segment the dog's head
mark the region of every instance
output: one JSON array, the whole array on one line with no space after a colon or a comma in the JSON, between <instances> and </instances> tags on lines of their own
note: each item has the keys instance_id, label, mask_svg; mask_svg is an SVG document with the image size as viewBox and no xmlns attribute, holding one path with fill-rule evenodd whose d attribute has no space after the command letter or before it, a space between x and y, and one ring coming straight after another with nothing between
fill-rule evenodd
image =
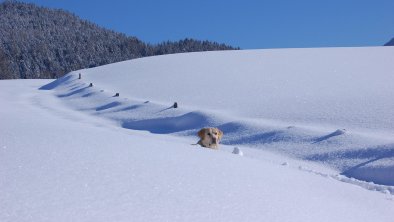
<instances>
[{"instance_id":1,"label":"dog's head","mask_svg":"<svg viewBox=\"0 0 394 222\"><path fill-rule=\"evenodd\" d=\"M217 149L220 141L223 135L223 132L217 128L202 128L198 133L199 138L200 136L200 141L197 143L204 147L212 148Z\"/></svg>"}]
</instances>

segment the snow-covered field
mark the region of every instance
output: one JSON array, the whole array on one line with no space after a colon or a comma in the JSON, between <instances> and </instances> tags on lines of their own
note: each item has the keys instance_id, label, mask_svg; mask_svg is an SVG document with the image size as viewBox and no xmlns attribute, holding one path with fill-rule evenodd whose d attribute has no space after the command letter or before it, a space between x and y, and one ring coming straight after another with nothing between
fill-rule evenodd
<instances>
[{"instance_id":1,"label":"snow-covered field","mask_svg":"<svg viewBox=\"0 0 394 222\"><path fill-rule=\"evenodd\" d=\"M43 88L53 88L57 96L73 109L82 110L89 114L104 117L108 120L113 120L125 128L148 131L160 134L173 134L191 136L190 142L195 142L196 131L205 126L218 126L225 134L223 144L234 146L251 146L296 158L321 163L346 176L385 185L394 185L394 73L394 64L391 60L394 56L394 49L390 47L370 47L365 48L290 49L233 51L194 53L160 56L134 60L75 72ZM79 72L84 77L79 81L75 81ZM179 109L171 109L174 102L178 103ZM94 83L94 88L88 87L88 83ZM112 97L116 93L120 93L120 97Z\"/></svg>"},{"instance_id":2,"label":"snow-covered field","mask_svg":"<svg viewBox=\"0 0 394 222\"><path fill-rule=\"evenodd\" d=\"M394 101L393 47L366 48L294 49L211 52L181 54L144 58L73 72L53 82L45 80L16 80L0 81L0 217L0 221L391 221L394 216ZM205 126L219 127L224 133L221 149L216 151L190 145L197 142L196 131ZM239 147L244 156L231 154L234 147ZM171 108L174 102L178 102L179 108ZM77 79L80 72L83 79Z\"/></svg>"}]
</instances>

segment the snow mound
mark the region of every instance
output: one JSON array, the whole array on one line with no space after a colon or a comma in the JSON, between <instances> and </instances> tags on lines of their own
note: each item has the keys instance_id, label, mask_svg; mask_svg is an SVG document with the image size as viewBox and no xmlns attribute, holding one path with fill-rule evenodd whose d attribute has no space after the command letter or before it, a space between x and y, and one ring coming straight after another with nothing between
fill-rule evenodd
<instances>
[{"instance_id":1,"label":"snow mound","mask_svg":"<svg viewBox=\"0 0 394 222\"><path fill-rule=\"evenodd\" d=\"M234 147L233 151L231 152L234 154L238 155L243 156L243 154L242 150L238 147Z\"/></svg>"}]
</instances>

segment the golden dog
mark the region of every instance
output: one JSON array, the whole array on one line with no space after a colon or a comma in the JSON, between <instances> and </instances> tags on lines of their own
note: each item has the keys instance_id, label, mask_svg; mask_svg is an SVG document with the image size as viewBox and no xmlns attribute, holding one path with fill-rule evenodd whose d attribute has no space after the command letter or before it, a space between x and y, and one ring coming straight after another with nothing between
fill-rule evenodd
<instances>
[{"instance_id":1,"label":"golden dog","mask_svg":"<svg viewBox=\"0 0 394 222\"><path fill-rule=\"evenodd\" d=\"M217 128L202 128L198 133L198 137L199 135L200 139L197 144L201 145L203 147L214 149L218 149L218 146L221 139L223 135L223 132Z\"/></svg>"}]
</instances>

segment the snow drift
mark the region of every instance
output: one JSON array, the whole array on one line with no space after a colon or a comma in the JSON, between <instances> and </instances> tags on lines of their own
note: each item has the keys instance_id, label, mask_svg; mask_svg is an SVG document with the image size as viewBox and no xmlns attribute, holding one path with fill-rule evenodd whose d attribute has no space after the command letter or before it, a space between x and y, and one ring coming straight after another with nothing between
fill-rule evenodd
<instances>
[{"instance_id":1,"label":"snow drift","mask_svg":"<svg viewBox=\"0 0 394 222\"><path fill-rule=\"evenodd\" d=\"M122 62L95 68L76 71L41 88L44 89L55 89L59 97L73 108L116 121L124 128L149 131L153 133L193 136L198 129L204 126L215 126L221 128L225 134L223 144L251 146L284 154L301 159L322 163L337 170L347 176L386 185L394 185L394 115L393 88L394 76L390 73L394 66L390 59L394 57L394 49L389 47L369 47L362 48L292 49L258 50L191 53L152 57ZM176 110L171 107L175 101L181 106ZM78 74L82 74L82 80L77 79ZM94 87L88 87L88 83L93 83ZM120 97L113 97L116 93L120 93Z\"/></svg>"},{"instance_id":2,"label":"snow drift","mask_svg":"<svg viewBox=\"0 0 394 222\"><path fill-rule=\"evenodd\" d=\"M0 221L263 221L393 221L394 165L393 117L390 113L393 107L392 64L394 49L377 47L371 48L293 49L193 53L154 57L122 62L92 69L78 70L55 81L35 80L0 81L0 195ZM220 150L216 151L189 145L197 141L196 132L203 126L218 126L225 134ZM179 107L175 109L173 103L178 102Z\"/></svg>"},{"instance_id":3,"label":"snow drift","mask_svg":"<svg viewBox=\"0 0 394 222\"><path fill-rule=\"evenodd\" d=\"M242 148L249 156L234 155L223 145L220 152L189 145L191 139L124 129L103 118L73 110L66 106L49 91L36 90L38 85L43 84L48 80L18 80L16 81L0 81L0 101L3 106L0 110L0 221L66 221L216 221L373 221L390 222L394 216L393 205L393 198L388 187L386 193L374 192L346 183L339 182L341 177L336 178L310 171L306 162L291 160L261 150ZM99 103L91 98L86 102ZM258 153L250 158L253 151ZM80 95L73 94L75 100ZM287 164L278 164L285 160ZM261 159L257 154L263 154Z\"/></svg>"}]
</instances>

